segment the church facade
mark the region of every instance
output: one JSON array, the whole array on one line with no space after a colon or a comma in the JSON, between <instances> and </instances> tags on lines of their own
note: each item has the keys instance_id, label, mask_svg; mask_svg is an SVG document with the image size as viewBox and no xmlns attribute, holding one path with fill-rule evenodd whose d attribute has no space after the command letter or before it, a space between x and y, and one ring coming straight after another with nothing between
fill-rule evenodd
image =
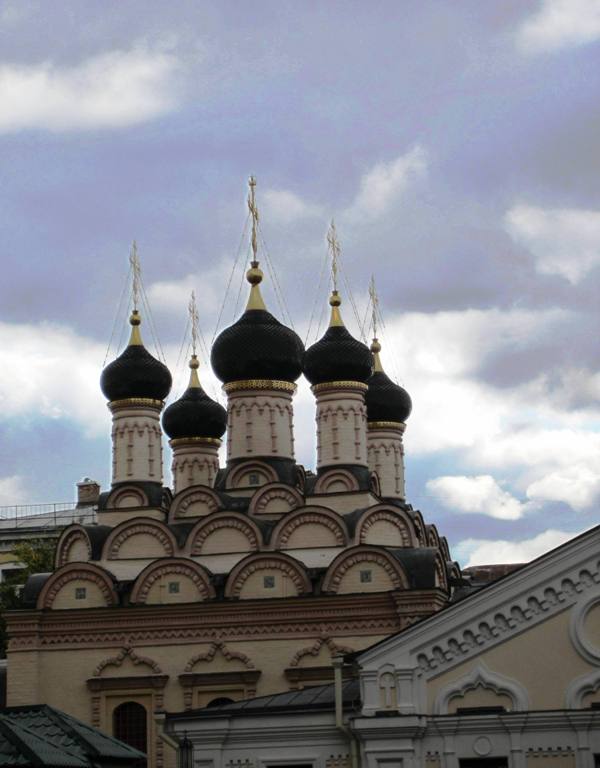
<instances>
[{"instance_id":1,"label":"church facade","mask_svg":"<svg viewBox=\"0 0 600 768\"><path fill-rule=\"evenodd\" d=\"M259 289L263 276L256 257L256 220L252 187L253 259L247 277L250 287L247 308L238 321L222 332L213 345L210 362L228 398L226 409L207 396L199 382L195 349L190 364L190 384L182 396L164 409L171 385L170 372L143 345L140 330L141 316L134 300L129 346L102 373L101 384L112 418L112 485L98 496L97 524L68 526L59 539L54 573L32 577L24 590L25 609L9 615L8 704L48 703L147 751L152 768L172 763L173 755L155 712L190 710L277 692L299 690L333 680L332 657L364 649L446 606L461 575L443 536L405 501L402 437L411 408L410 396L383 372L376 338L370 349L348 333L340 313L341 298L334 284L330 325L323 337L306 350L298 336L267 311ZM308 378L316 401L317 459L315 472L306 471L294 458L293 398L299 376ZM172 452L173 489L163 485L163 432L168 436ZM219 448L226 432L227 464L219 466Z\"/></svg>"}]
</instances>

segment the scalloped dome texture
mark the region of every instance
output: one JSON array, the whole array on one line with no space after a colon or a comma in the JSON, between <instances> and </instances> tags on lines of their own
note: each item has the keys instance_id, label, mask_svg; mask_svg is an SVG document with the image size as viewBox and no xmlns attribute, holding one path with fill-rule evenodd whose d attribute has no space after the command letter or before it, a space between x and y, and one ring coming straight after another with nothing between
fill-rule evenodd
<instances>
[{"instance_id":1,"label":"scalloped dome texture","mask_svg":"<svg viewBox=\"0 0 600 768\"><path fill-rule=\"evenodd\" d=\"M412 401L407 391L393 382L383 371L376 371L368 380L368 390L365 397L368 421L382 421L405 422L410 415L412 408Z\"/></svg>"},{"instance_id":2,"label":"scalloped dome texture","mask_svg":"<svg viewBox=\"0 0 600 768\"><path fill-rule=\"evenodd\" d=\"M153 356L142 345L129 345L121 355L104 368L101 375L100 382L101 389L106 398L110 401L133 398L144 398L160 400L164 400L169 393L172 385L171 375L167 367Z\"/></svg>"},{"instance_id":3,"label":"scalloped dome texture","mask_svg":"<svg viewBox=\"0 0 600 768\"><path fill-rule=\"evenodd\" d=\"M307 349L304 356L304 373L309 382L313 385L326 382L339 381L356 381L366 383L372 372L372 355L367 346L353 337L344 326L331 326L320 340Z\"/></svg>"},{"instance_id":4,"label":"scalloped dome texture","mask_svg":"<svg viewBox=\"0 0 600 768\"><path fill-rule=\"evenodd\" d=\"M295 382L302 372L303 343L296 333L281 323L266 310L247 310L238 321L221 332L213 344L211 355L211 365L217 377L224 383L252 379L268 379Z\"/></svg>"},{"instance_id":5,"label":"scalloped dome texture","mask_svg":"<svg viewBox=\"0 0 600 768\"><path fill-rule=\"evenodd\" d=\"M167 407L162 418L163 428L166 434L172 439L196 437L221 438L227 428L227 412L220 404L213 400L199 387L189 387L180 398Z\"/></svg>"}]
</instances>

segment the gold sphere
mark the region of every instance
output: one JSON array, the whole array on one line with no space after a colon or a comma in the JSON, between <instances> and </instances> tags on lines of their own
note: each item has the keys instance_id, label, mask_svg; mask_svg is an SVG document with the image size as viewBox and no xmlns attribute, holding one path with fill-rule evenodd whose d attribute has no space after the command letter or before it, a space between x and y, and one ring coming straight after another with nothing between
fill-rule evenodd
<instances>
[{"instance_id":1,"label":"gold sphere","mask_svg":"<svg viewBox=\"0 0 600 768\"><path fill-rule=\"evenodd\" d=\"M133 311L129 319L130 325L135 326L139 326L141 323L141 318L139 313L138 310L133 310Z\"/></svg>"},{"instance_id":2,"label":"gold sphere","mask_svg":"<svg viewBox=\"0 0 600 768\"><path fill-rule=\"evenodd\" d=\"M370 349L373 354L378 354L381 350L381 345L378 340L377 338L374 338L371 345Z\"/></svg>"},{"instance_id":3,"label":"gold sphere","mask_svg":"<svg viewBox=\"0 0 600 768\"><path fill-rule=\"evenodd\" d=\"M341 299L339 296L338 291L334 290L331 295L329 302L330 306L334 307L338 307L342 304Z\"/></svg>"},{"instance_id":4,"label":"gold sphere","mask_svg":"<svg viewBox=\"0 0 600 768\"><path fill-rule=\"evenodd\" d=\"M252 285L257 285L261 283L263 278L263 273L261 269L257 266L253 266L246 272L246 278L248 282Z\"/></svg>"}]
</instances>

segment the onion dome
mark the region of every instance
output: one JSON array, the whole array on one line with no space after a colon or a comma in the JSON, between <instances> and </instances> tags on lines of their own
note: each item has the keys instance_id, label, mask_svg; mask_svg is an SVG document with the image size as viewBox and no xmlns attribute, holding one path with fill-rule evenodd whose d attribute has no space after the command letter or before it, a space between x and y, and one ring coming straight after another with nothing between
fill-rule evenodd
<instances>
[{"instance_id":1,"label":"onion dome","mask_svg":"<svg viewBox=\"0 0 600 768\"><path fill-rule=\"evenodd\" d=\"M191 371L188 387L181 397L166 408L162 418L164 432L172 439L189 438L199 437L204 438L221 438L226 429L227 421L227 412L222 406L207 395L201 386L197 372L199 365L197 357L194 353L189 364Z\"/></svg>"},{"instance_id":2,"label":"onion dome","mask_svg":"<svg viewBox=\"0 0 600 768\"><path fill-rule=\"evenodd\" d=\"M412 409L412 401L407 391L392 381L383 370L379 356L381 346L376 337L371 346L374 362L373 373L367 382L368 388L365 398L368 422L399 422L404 423L408 418Z\"/></svg>"},{"instance_id":3,"label":"onion dome","mask_svg":"<svg viewBox=\"0 0 600 768\"><path fill-rule=\"evenodd\" d=\"M327 382L342 381L350 381L366 383L372 372L372 356L367 346L353 337L344 326L339 309L341 302L338 291L334 289L328 303L332 306L330 325L323 337L306 350L304 357L304 373L309 382L313 385Z\"/></svg>"},{"instance_id":4,"label":"onion dome","mask_svg":"<svg viewBox=\"0 0 600 768\"><path fill-rule=\"evenodd\" d=\"M124 352L112 362L104 368L101 375L100 384L103 393L110 402L114 401L133 398L164 400L170 391L172 383L171 375L167 367L148 352L143 344L139 329L141 318L139 312L134 308L129 321L132 327L129 343Z\"/></svg>"},{"instance_id":5,"label":"onion dome","mask_svg":"<svg viewBox=\"0 0 600 768\"><path fill-rule=\"evenodd\" d=\"M245 277L251 285L250 295L246 309L238 321L224 330L214 342L211 353L211 365L217 377L224 383L243 380L266 379L293 382L301 375L304 345L296 333L281 323L267 311L258 286L264 277L255 259Z\"/></svg>"}]
</instances>

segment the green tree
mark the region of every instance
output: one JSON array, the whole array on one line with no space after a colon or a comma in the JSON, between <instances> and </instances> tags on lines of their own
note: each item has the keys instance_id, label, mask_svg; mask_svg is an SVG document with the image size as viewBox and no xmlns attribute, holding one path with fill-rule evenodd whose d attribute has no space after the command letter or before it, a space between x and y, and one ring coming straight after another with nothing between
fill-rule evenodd
<instances>
[{"instance_id":1,"label":"green tree","mask_svg":"<svg viewBox=\"0 0 600 768\"><path fill-rule=\"evenodd\" d=\"M21 588L32 574L51 572L54 568L54 560L57 540L49 539L33 539L28 541L19 542L13 547L12 551L16 558L23 566L19 569L15 569L14 573L8 574L5 579L0 585L0 658L5 658L7 645L6 625L3 614L7 610L22 608Z\"/></svg>"}]
</instances>

